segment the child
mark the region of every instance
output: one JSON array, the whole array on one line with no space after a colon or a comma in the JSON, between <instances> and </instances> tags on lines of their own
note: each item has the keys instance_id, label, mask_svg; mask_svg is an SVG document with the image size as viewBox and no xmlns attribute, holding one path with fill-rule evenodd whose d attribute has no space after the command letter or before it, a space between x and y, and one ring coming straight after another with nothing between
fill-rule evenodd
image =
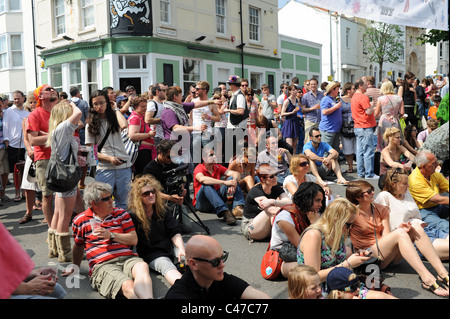
<instances>
[{"instance_id":1,"label":"child","mask_svg":"<svg viewBox=\"0 0 450 319\"><path fill-rule=\"evenodd\" d=\"M327 290L328 294L327 299L398 299L383 292L372 290L368 290L360 281L358 276L350 270L346 268L342 267L337 267L329 272L326 280Z\"/></svg>"},{"instance_id":2,"label":"child","mask_svg":"<svg viewBox=\"0 0 450 319\"><path fill-rule=\"evenodd\" d=\"M441 100L441 96L436 94L433 98L433 105L430 105L428 112L428 119L434 118L432 119L437 119L436 113L437 113Z\"/></svg>"},{"instance_id":3,"label":"child","mask_svg":"<svg viewBox=\"0 0 450 319\"><path fill-rule=\"evenodd\" d=\"M322 290L320 281L320 277L315 269L309 266L305 265L298 265L289 272L288 279L288 287L289 295L290 299L323 299Z\"/></svg>"}]
</instances>

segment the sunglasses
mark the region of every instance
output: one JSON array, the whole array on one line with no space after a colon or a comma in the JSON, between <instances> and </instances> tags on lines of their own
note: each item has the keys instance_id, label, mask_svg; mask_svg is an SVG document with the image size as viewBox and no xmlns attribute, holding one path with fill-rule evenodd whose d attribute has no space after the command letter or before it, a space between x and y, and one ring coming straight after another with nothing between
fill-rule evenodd
<instances>
[{"instance_id":1,"label":"sunglasses","mask_svg":"<svg viewBox=\"0 0 450 319\"><path fill-rule=\"evenodd\" d=\"M112 199L113 195L112 194L106 197L102 198L101 199L102 202L107 202Z\"/></svg>"},{"instance_id":2,"label":"sunglasses","mask_svg":"<svg viewBox=\"0 0 450 319\"><path fill-rule=\"evenodd\" d=\"M140 195L143 197L147 197L151 195L149 194L151 194L155 195L156 191L155 189L151 190L145 192Z\"/></svg>"},{"instance_id":3,"label":"sunglasses","mask_svg":"<svg viewBox=\"0 0 450 319\"><path fill-rule=\"evenodd\" d=\"M369 190L362 192L362 194L367 193L369 195L373 194L374 192L374 188L370 188Z\"/></svg>"},{"instance_id":4,"label":"sunglasses","mask_svg":"<svg viewBox=\"0 0 450 319\"><path fill-rule=\"evenodd\" d=\"M300 168L301 167L305 167L309 165L309 162L306 161L304 162L299 163Z\"/></svg>"},{"instance_id":5,"label":"sunglasses","mask_svg":"<svg viewBox=\"0 0 450 319\"><path fill-rule=\"evenodd\" d=\"M320 133L319 135L312 136L315 138L318 138L322 136Z\"/></svg>"},{"instance_id":6,"label":"sunglasses","mask_svg":"<svg viewBox=\"0 0 450 319\"><path fill-rule=\"evenodd\" d=\"M56 90L52 87L47 87L47 88L43 90L45 91L49 91Z\"/></svg>"},{"instance_id":7,"label":"sunglasses","mask_svg":"<svg viewBox=\"0 0 450 319\"><path fill-rule=\"evenodd\" d=\"M210 260L205 259L197 257L195 257L192 259L199 261L207 262L211 264L213 268L218 267L221 261L225 262L227 260L228 256L229 253L225 251L224 250L224 254L220 257Z\"/></svg>"},{"instance_id":8,"label":"sunglasses","mask_svg":"<svg viewBox=\"0 0 450 319\"><path fill-rule=\"evenodd\" d=\"M341 291L349 292L353 293L357 291L360 287L360 283L359 282L357 283L352 285L348 287L343 288Z\"/></svg>"}]
</instances>

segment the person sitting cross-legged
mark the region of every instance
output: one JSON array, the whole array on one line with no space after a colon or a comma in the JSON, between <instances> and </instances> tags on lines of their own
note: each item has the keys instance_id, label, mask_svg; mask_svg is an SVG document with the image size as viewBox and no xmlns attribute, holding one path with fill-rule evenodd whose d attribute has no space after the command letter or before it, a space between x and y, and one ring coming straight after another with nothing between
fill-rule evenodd
<instances>
[{"instance_id":1,"label":"person sitting cross-legged","mask_svg":"<svg viewBox=\"0 0 450 319\"><path fill-rule=\"evenodd\" d=\"M317 183L324 187L328 184L322 180L333 171L337 175L337 184L348 184L348 182L342 175L338 161L339 153L328 144L321 141L321 135L320 131L317 127L313 127L309 132L310 138L310 142L304 145L304 153L309 159L311 172L317 178ZM328 152L328 156L324 155Z\"/></svg>"}]
</instances>

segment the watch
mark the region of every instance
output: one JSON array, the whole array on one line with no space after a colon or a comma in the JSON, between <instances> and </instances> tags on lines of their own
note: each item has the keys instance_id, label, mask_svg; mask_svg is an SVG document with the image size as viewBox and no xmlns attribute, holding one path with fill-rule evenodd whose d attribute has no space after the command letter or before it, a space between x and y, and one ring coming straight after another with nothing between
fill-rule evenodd
<instances>
[{"instance_id":1,"label":"watch","mask_svg":"<svg viewBox=\"0 0 450 319\"><path fill-rule=\"evenodd\" d=\"M110 240L113 241L114 241L115 238L115 234L112 232L110 232Z\"/></svg>"}]
</instances>

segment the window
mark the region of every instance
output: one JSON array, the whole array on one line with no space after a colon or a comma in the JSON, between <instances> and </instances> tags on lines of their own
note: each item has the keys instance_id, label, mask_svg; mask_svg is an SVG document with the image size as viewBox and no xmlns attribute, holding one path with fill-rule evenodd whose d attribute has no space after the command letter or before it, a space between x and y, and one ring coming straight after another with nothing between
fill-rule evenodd
<instances>
[{"instance_id":1,"label":"window","mask_svg":"<svg viewBox=\"0 0 450 319\"><path fill-rule=\"evenodd\" d=\"M184 59L183 64L183 77L184 83L183 88L184 92L188 92L189 88L190 85L200 81L200 61L196 60L188 59Z\"/></svg>"},{"instance_id":2,"label":"window","mask_svg":"<svg viewBox=\"0 0 450 319\"><path fill-rule=\"evenodd\" d=\"M55 89L56 90L60 92L62 91L62 70L61 65L56 65L58 66L53 66L50 68L51 80L51 84Z\"/></svg>"},{"instance_id":3,"label":"window","mask_svg":"<svg viewBox=\"0 0 450 319\"><path fill-rule=\"evenodd\" d=\"M54 3L54 14L55 20L54 18L55 24L55 35L65 34L65 1L63 0L55 0Z\"/></svg>"},{"instance_id":4,"label":"window","mask_svg":"<svg viewBox=\"0 0 450 319\"><path fill-rule=\"evenodd\" d=\"M226 34L225 27L225 18L226 14L225 5L225 0L216 0L216 31L217 33L225 35Z\"/></svg>"},{"instance_id":5,"label":"window","mask_svg":"<svg viewBox=\"0 0 450 319\"><path fill-rule=\"evenodd\" d=\"M0 13L8 11L20 11L21 9L21 0L0 0Z\"/></svg>"},{"instance_id":6,"label":"window","mask_svg":"<svg viewBox=\"0 0 450 319\"><path fill-rule=\"evenodd\" d=\"M81 62L79 61L77 62L73 62L69 64L69 73L70 83L70 87L77 87L81 92L82 88L81 69Z\"/></svg>"},{"instance_id":7,"label":"window","mask_svg":"<svg viewBox=\"0 0 450 319\"><path fill-rule=\"evenodd\" d=\"M13 34L9 35L5 34L0 36L0 69L19 67L24 67L23 61L22 44L22 39L21 34Z\"/></svg>"},{"instance_id":8,"label":"window","mask_svg":"<svg viewBox=\"0 0 450 319\"><path fill-rule=\"evenodd\" d=\"M87 71L88 93L88 97L94 91L98 89L97 78L97 72L96 67L97 65L96 60L88 60L87 63Z\"/></svg>"},{"instance_id":9,"label":"window","mask_svg":"<svg viewBox=\"0 0 450 319\"><path fill-rule=\"evenodd\" d=\"M22 42L21 35L11 35L10 40L11 38L11 49L12 67L21 67L23 66L22 47Z\"/></svg>"},{"instance_id":10,"label":"window","mask_svg":"<svg viewBox=\"0 0 450 319\"><path fill-rule=\"evenodd\" d=\"M94 9L94 1L92 0L82 0L81 3L82 23L83 28L94 25L95 20Z\"/></svg>"},{"instance_id":11,"label":"window","mask_svg":"<svg viewBox=\"0 0 450 319\"><path fill-rule=\"evenodd\" d=\"M440 42L438 45L439 54L439 58L440 60L443 59L443 42Z\"/></svg>"},{"instance_id":12,"label":"window","mask_svg":"<svg viewBox=\"0 0 450 319\"><path fill-rule=\"evenodd\" d=\"M8 56L7 43L7 39L6 35L1 35L0 38L0 69L3 69L8 68Z\"/></svg>"},{"instance_id":13,"label":"window","mask_svg":"<svg viewBox=\"0 0 450 319\"><path fill-rule=\"evenodd\" d=\"M346 48L350 48L350 28L346 28L346 35L345 39L346 43Z\"/></svg>"},{"instance_id":14,"label":"window","mask_svg":"<svg viewBox=\"0 0 450 319\"><path fill-rule=\"evenodd\" d=\"M249 7L249 39L255 41L260 41L260 10L256 8L253 7Z\"/></svg>"},{"instance_id":15,"label":"window","mask_svg":"<svg viewBox=\"0 0 450 319\"><path fill-rule=\"evenodd\" d=\"M161 22L169 24L170 22L170 0L160 0L160 18Z\"/></svg>"},{"instance_id":16,"label":"window","mask_svg":"<svg viewBox=\"0 0 450 319\"><path fill-rule=\"evenodd\" d=\"M147 68L147 64L146 55L120 55L119 58L119 69L145 69Z\"/></svg>"}]
</instances>

